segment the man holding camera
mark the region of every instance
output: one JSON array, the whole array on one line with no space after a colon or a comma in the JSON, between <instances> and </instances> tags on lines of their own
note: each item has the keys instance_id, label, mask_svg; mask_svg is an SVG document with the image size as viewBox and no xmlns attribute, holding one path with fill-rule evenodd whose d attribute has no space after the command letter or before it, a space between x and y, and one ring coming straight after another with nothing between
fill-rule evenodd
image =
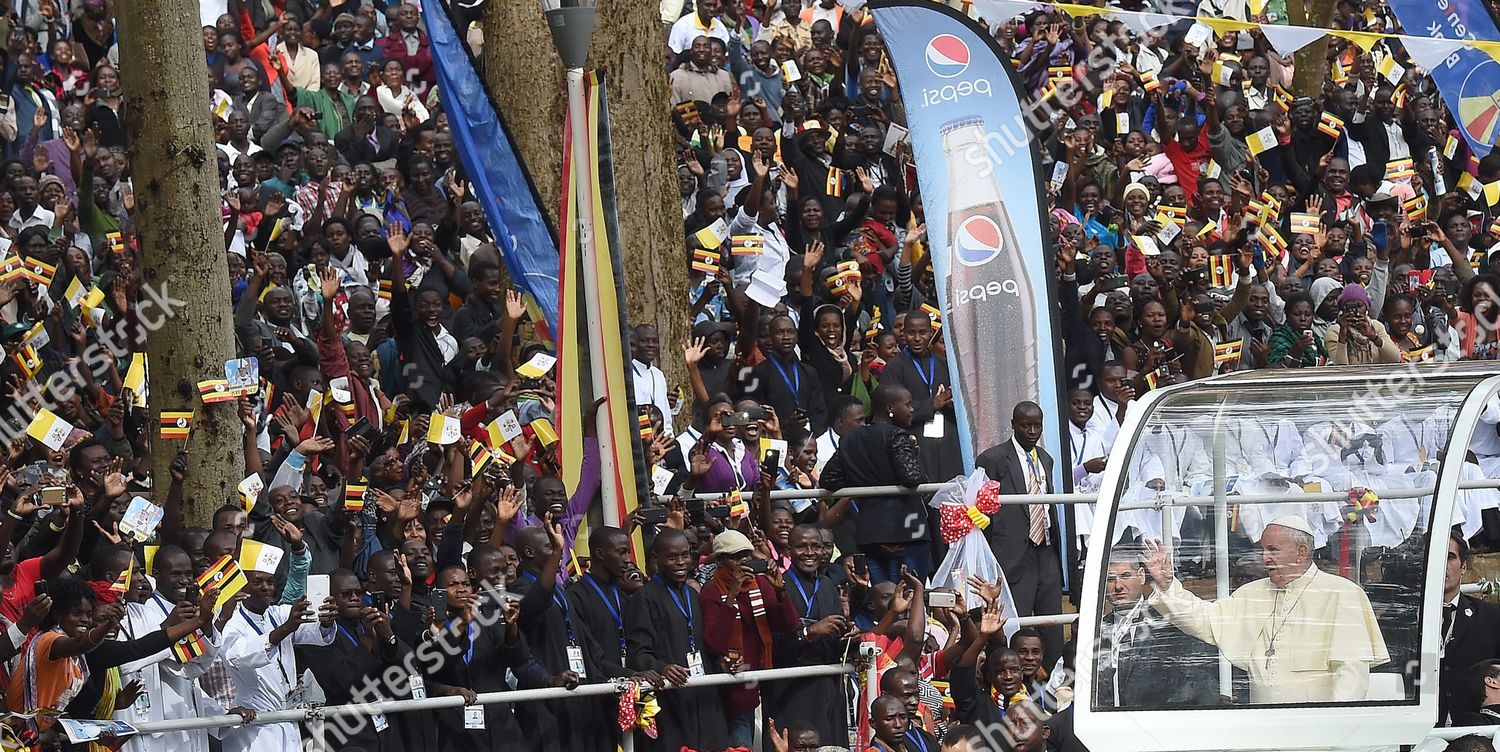
<instances>
[{"instance_id":1,"label":"man holding camera","mask_svg":"<svg viewBox=\"0 0 1500 752\"><path fill-rule=\"evenodd\" d=\"M799 626L798 614L786 591L785 573L772 565L764 552L757 552L744 534L734 530L725 530L714 538L712 552L717 567L712 578L699 593L704 620L704 646L707 654L718 658L722 671L730 673L774 667L772 636L795 632ZM753 743L755 710L761 700L758 685L751 684L725 686L721 693L731 746L749 746Z\"/></svg>"}]
</instances>

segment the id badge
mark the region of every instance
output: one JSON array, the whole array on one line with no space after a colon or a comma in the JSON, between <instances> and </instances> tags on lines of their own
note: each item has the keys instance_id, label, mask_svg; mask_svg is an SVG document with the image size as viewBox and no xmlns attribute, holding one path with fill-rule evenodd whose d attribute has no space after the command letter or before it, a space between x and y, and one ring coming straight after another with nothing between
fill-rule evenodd
<instances>
[{"instance_id":1,"label":"id badge","mask_svg":"<svg viewBox=\"0 0 1500 752\"><path fill-rule=\"evenodd\" d=\"M383 733L389 726L386 716L382 713L378 713L373 716L372 720L374 728L377 733Z\"/></svg>"},{"instance_id":2,"label":"id badge","mask_svg":"<svg viewBox=\"0 0 1500 752\"><path fill-rule=\"evenodd\" d=\"M579 678L586 678L586 672L582 652L580 647L576 645L568 645L566 649L569 667Z\"/></svg>"},{"instance_id":3,"label":"id badge","mask_svg":"<svg viewBox=\"0 0 1500 752\"><path fill-rule=\"evenodd\" d=\"M483 706L464 706L464 728L467 730L485 730L484 710Z\"/></svg>"},{"instance_id":4,"label":"id badge","mask_svg":"<svg viewBox=\"0 0 1500 752\"><path fill-rule=\"evenodd\" d=\"M697 650L691 651L687 654L687 667L689 671L690 677L703 677L704 673L701 655Z\"/></svg>"},{"instance_id":5,"label":"id badge","mask_svg":"<svg viewBox=\"0 0 1500 752\"><path fill-rule=\"evenodd\" d=\"M144 714L148 712L151 708L151 702L149 693L143 691L135 700L133 704L135 711Z\"/></svg>"},{"instance_id":6,"label":"id badge","mask_svg":"<svg viewBox=\"0 0 1500 752\"><path fill-rule=\"evenodd\" d=\"M937 415L930 421L923 426L923 437L930 439L943 439L945 434L944 421L941 415Z\"/></svg>"},{"instance_id":7,"label":"id badge","mask_svg":"<svg viewBox=\"0 0 1500 752\"><path fill-rule=\"evenodd\" d=\"M427 695L425 689L425 679L420 675L411 675L408 680L411 695L413 699L426 699Z\"/></svg>"}]
</instances>

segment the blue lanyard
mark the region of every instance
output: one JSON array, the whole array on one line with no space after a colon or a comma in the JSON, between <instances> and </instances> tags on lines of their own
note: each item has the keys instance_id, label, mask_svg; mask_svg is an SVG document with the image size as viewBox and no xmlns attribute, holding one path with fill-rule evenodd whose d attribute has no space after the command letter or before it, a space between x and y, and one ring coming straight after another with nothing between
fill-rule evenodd
<instances>
[{"instance_id":1,"label":"blue lanyard","mask_svg":"<svg viewBox=\"0 0 1500 752\"><path fill-rule=\"evenodd\" d=\"M779 373L781 378L790 391L794 403L798 403L798 396L800 392L800 372L795 361L793 363L791 375L789 376L787 371L775 356L768 358Z\"/></svg>"},{"instance_id":2,"label":"blue lanyard","mask_svg":"<svg viewBox=\"0 0 1500 752\"><path fill-rule=\"evenodd\" d=\"M560 609L569 643L573 645L577 645L575 634L570 617L570 610L565 597L554 586L551 596L553 602L557 604ZM539 577L535 574L528 571L522 571L521 576L537 584L540 588Z\"/></svg>"},{"instance_id":3,"label":"blue lanyard","mask_svg":"<svg viewBox=\"0 0 1500 752\"><path fill-rule=\"evenodd\" d=\"M470 622L467 629L469 645L467 650L464 655L463 659L466 665L472 664L477 628L474 623ZM452 625L452 620L450 619L445 621L445 627L451 631Z\"/></svg>"},{"instance_id":4,"label":"blue lanyard","mask_svg":"<svg viewBox=\"0 0 1500 752\"><path fill-rule=\"evenodd\" d=\"M591 574L585 573L583 578L597 593L617 625L617 631L622 657L625 655L627 645L621 610L622 605L617 585L610 584L610 591L615 595L613 600L607 596L604 590L592 576Z\"/></svg>"},{"instance_id":5,"label":"blue lanyard","mask_svg":"<svg viewBox=\"0 0 1500 752\"><path fill-rule=\"evenodd\" d=\"M250 618L249 612L241 604L240 611L246 621L256 633L258 635L263 635L265 634L257 623ZM270 623L273 631L280 626L275 621L268 611L266 617ZM277 648L279 651L279 644Z\"/></svg>"},{"instance_id":6,"label":"blue lanyard","mask_svg":"<svg viewBox=\"0 0 1500 752\"><path fill-rule=\"evenodd\" d=\"M171 610L167 605L166 601L160 597L158 593L152 592L152 598L153 600L163 612L165 616L170 616Z\"/></svg>"},{"instance_id":7,"label":"blue lanyard","mask_svg":"<svg viewBox=\"0 0 1500 752\"><path fill-rule=\"evenodd\" d=\"M1087 445L1087 429L1081 429L1082 439L1079 444L1073 444L1070 435L1070 445L1072 449L1073 460L1078 464L1082 464L1087 458L1081 457L1081 453Z\"/></svg>"},{"instance_id":8,"label":"blue lanyard","mask_svg":"<svg viewBox=\"0 0 1500 752\"><path fill-rule=\"evenodd\" d=\"M339 632L349 639L352 644L356 648L362 645L361 641L352 633L342 625L336 625Z\"/></svg>"},{"instance_id":9,"label":"blue lanyard","mask_svg":"<svg viewBox=\"0 0 1500 752\"><path fill-rule=\"evenodd\" d=\"M656 579L668 592L672 599L686 619L690 653L696 651L696 641L691 604L691 597L685 593L679 596L678 590L667 583L661 576L657 574ZM686 590L686 585L682 585L681 589Z\"/></svg>"},{"instance_id":10,"label":"blue lanyard","mask_svg":"<svg viewBox=\"0 0 1500 752\"><path fill-rule=\"evenodd\" d=\"M921 363L908 347L907 353L924 384L931 394L934 389L936 378L936 361L935 356L929 354L927 357L928 369L924 373Z\"/></svg>"},{"instance_id":11,"label":"blue lanyard","mask_svg":"<svg viewBox=\"0 0 1500 752\"><path fill-rule=\"evenodd\" d=\"M806 604L806 609L803 614L804 618L812 618L814 601L820 589L821 582L814 574L813 586L811 596L808 595L801 582L797 574L793 571L789 571L790 578L802 598Z\"/></svg>"},{"instance_id":12,"label":"blue lanyard","mask_svg":"<svg viewBox=\"0 0 1500 752\"><path fill-rule=\"evenodd\" d=\"M904 735L907 740L911 741L914 746L922 752L928 752L928 747L921 733L917 731L915 727L910 727Z\"/></svg>"}]
</instances>

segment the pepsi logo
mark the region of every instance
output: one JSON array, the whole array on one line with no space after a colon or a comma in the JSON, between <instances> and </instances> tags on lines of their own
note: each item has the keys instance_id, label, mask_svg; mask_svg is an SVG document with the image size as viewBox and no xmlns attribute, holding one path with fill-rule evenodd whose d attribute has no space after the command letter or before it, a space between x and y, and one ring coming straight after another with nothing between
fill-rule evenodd
<instances>
[{"instance_id":1,"label":"pepsi logo","mask_svg":"<svg viewBox=\"0 0 1500 752\"><path fill-rule=\"evenodd\" d=\"M954 78L964 73L969 66L970 58L970 50L963 40L951 34L942 34L929 41L926 48L926 62L932 73L941 78Z\"/></svg>"},{"instance_id":2,"label":"pepsi logo","mask_svg":"<svg viewBox=\"0 0 1500 752\"><path fill-rule=\"evenodd\" d=\"M1000 228L994 220L984 216L973 216L963 221L958 227L954 241L954 253L959 262L968 266L980 266L990 261L1002 251L1002 238Z\"/></svg>"}]
</instances>

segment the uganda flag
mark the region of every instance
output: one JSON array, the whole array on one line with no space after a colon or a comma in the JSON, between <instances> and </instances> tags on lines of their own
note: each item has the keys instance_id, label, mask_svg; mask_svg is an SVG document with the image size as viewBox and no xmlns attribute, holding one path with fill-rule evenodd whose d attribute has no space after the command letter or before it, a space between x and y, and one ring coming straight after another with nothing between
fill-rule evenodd
<instances>
[{"instance_id":1,"label":"uganda flag","mask_svg":"<svg viewBox=\"0 0 1500 752\"><path fill-rule=\"evenodd\" d=\"M1243 338L1216 345L1214 349L1214 358L1215 366L1221 371L1234 370L1238 365L1244 348L1244 340Z\"/></svg>"},{"instance_id":2,"label":"uganda flag","mask_svg":"<svg viewBox=\"0 0 1500 752\"><path fill-rule=\"evenodd\" d=\"M368 486L362 481L361 483L347 485L345 491L345 502L344 506L346 510L358 512L365 508L365 496Z\"/></svg>"},{"instance_id":3,"label":"uganda flag","mask_svg":"<svg viewBox=\"0 0 1500 752\"><path fill-rule=\"evenodd\" d=\"M1411 363L1421 363L1431 361L1435 359L1436 349L1436 344L1430 344L1426 346L1415 350L1401 352L1402 362Z\"/></svg>"},{"instance_id":4,"label":"uganda flag","mask_svg":"<svg viewBox=\"0 0 1500 752\"><path fill-rule=\"evenodd\" d=\"M177 661L184 664L208 652L208 643L201 631L194 631L172 646L172 654Z\"/></svg>"},{"instance_id":5,"label":"uganda flag","mask_svg":"<svg viewBox=\"0 0 1500 752\"><path fill-rule=\"evenodd\" d=\"M206 593L218 593L216 607L232 597L246 586L247 580L240 566L232 555L225 555L212 564L195 579L199 590Z\"/></svg>"},{"instance_id":6,"label":"uganda flag","mask_svg":"<svg viewBox=\"0 0 1500 752\"><path fill-rule=\"evenodd\" d=\"M184 440L188 438L193 417L193 413L189 411L163 411L160 416L160 437L164 440Z\"/></svg>"},{"instance_id":7,"label":"uganda flag","mask_svg":"<svg viewBox=\"0 0 1500 752\"><path fill-rule=\"evenodd\" d=\"M209 379L198 383L198 389L204 404L212 404L235 401L237 397L236 393L229 389L227 380L221 379Z\"/></svg>"}]
</instances>

